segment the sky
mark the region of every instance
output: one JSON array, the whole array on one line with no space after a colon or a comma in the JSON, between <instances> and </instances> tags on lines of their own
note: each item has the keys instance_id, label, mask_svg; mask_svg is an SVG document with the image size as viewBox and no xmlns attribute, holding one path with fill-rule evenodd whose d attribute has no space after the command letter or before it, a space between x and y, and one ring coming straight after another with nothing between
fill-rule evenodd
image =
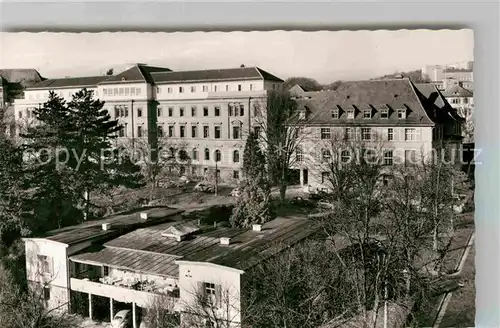
<instances>
[{"instance_id":1,"label":"sky","mask_svg":"<svg viewBox=\"0 0 500 328\"><path fill-rule=\"evenodd\" d=\"M299 31L211 32L147 33L134 32L76 33L0 33L0 68L36 68L44 77L51 78L75 76L103 75L107 69L114 68L116 74L134 62L166 67L174 71L239 67L242 63L246 66L258 66L284 79L295 76L306 76L325 84L338 80L366 79L396 72L420 69L427 65L444 64L473 60L473 30L463 30L333 31L305 32Z\"/></svg>"}]
</instances>

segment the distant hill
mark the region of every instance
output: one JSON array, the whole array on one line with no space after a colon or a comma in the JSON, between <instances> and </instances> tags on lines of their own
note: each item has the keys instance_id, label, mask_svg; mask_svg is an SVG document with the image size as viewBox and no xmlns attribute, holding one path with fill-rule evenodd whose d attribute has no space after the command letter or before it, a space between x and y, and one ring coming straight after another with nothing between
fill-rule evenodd
<instances>
[{"instance_id":1,"label":"distant hill","mask_svg":"<svg viewBox=\"0 0 500 328\"><path fill-rule=\"evenodd\" d=\"M428 78L426 78L422 77L422 70L413 70L415 71L403 72L398 72L391 74L385 75L380 77L374 78L371 80L386 79L393 79L397 78L406 77L410 78L412 82L417 83L428 83L432 81Z\"/></svg>"}]
</instances>

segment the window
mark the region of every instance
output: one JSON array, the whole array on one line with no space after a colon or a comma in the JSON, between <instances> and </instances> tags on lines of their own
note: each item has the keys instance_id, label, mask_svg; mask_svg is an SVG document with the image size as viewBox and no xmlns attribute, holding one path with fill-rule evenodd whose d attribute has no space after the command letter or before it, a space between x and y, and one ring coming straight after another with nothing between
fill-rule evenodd
<instances>
[{"instance_id":1,"label":"window","mask_svg":"<svg viewBox=\"0 0 500 328\"><path fill-rule=\"evenodd\" d=\"M210 153L209 149L206 148L204 151L204 156L205 160L210 160Z\"/></svg>"},{"instance_id":2,"label":"window","mask_svg":"<svg viewBox=\"0 0 500 328\"><path fill-rule=\"evenodd\" d=\"M329 180L329 173L327 172L322 172L321 175L321 183L323 184Z\"/></svg>"},{"instance_id":3,"label":"window","mask_svg":"<svg viewBox=\"0 0 500 328\"><path fill-rule=\"evenodd\" d=\"M143 133L142 126L138 126L137 129L137 135L138 137L142 137L143 135Z\"/></svg>"},{"instance_id":4,"label":"window","mask_svg":"<svg viewBox=\"0 0 500 328\"><path fill-rule=\"evenodd\" d=\"M179 88L179 93L183 93L184 91L184 89L181 85Z\"/></svg>"},{"instance_id":5,"label":"window","mask_svg":"<svg viewBox=\"0 0 500 328\"><path fill-rule=\"evenodd\" d=\"M117 88L113 88L113 94L114 96L118 95L118 89Z\"/></svg>"},{"instance_id":6,"label":"window","mask_svg":"<svg viewBox=\"0 0 500 328\"><path fill-rule=\"evenodd\" d=\"M415 151L413 150L405 150L405 165L416 164L416 160Z\"/></svg>"},{"instance_id":7,"label":"window","mask_svg":"<svg viewBox=\"0 0 500 328\"><path fill-rule=\"evenodd\" d=\"M179 171L180 175L185 175L186 170L184 166L180 166Z\"/></svg>"},{"instance_id":8,"label":"window","mask_svg":"<svg viewBox=\"0 0 500 328\"><path fill-rule=\"evenodd\" d=\"M50 287L46 286L44 286L43 291L43 295L44 301L46 301L50 300Z\"/></svg>"},{"instance_id":9,"label":"window","mask_svg":"<svg viewBox=\"0 0 500 328\"><path fill-rule=\"evenodd\" d=\"M105 87L103 90L103 95L106 96L107 96L107 90Z\"/></svg>"},{"instance_id":10,"label":"window","mask_svg":"<svg viewBox=\"0 0 500 328\"><path fill-rule=\"evenodd\" d=\"M249 84L251 85L249 87L251 92L253 89L253 84Z\"/></svg>"},{"instance_id":11,"label":"window","mask_svg":"<svg viewBox=\"0 0 500 328\"><path fill-rule=\"evenodd\" d=\"M130 91L131 95L135 95L135 88L131 88ZM109 93L111 96L111 89Z\"/></svg>"},{"instance_id":12,"label":"window","mask_svg":"<svg viewBox=\"0 0 500 328\"><path fill-rule=\"evenodd\" d=\"M233 115L234 111L234 105L230 104L228 106L229 116L233 116L234 114Z\"/></svg>"},{"instance_id":13,"label":"window","mask_svg":"<svg viewBox=\"0 0 500 328\"><path fill-rule=\"evenodd\" d=\"M366 141L367 140L371 140L371 129L369 128L361 128L361 139Z\"/></svg>"},{"instance_id":14,"label":"window","mask_svg":"<svg viewBox=\"0 0 500 328\"><path fill-rule=\"evenodd\" d=\"M254 133L258 138L260 135L261 130L259 126L255 126L257 127L254 127Z\"/></svg>"},{"instance_id":15,"label":"window","mask_svg":"<svg viewBox=\"0 0 500 328\"><path fill-rule=\"evenodd\" d=\"M203 92L208 92L208 86L204 85L202 88Z\"/></svg>"},{"instance_id":16,"label":"window","mask_svg":"<svg viewBox=\"0 0 500 328\"><path fill-rule=\"evenodd\" d=\"M393 141L394 139L394 129L392 128L388 128L387 133L387 140L389 141Z\"/></svg>"},{"instance_id":17,"label":"window","mask_svg":"<svg viewBox=\"0 0 500 328\"><path fill-rule=\"evenodd\" d=\"M39 268L40 273L47 274L52 274L52 258L48 256L44 255L37 255L38 262Z\"/></svg>"},{"instance_id":18,"label":"window","mask_svg":"<svg viewBox=\"0 0 500 328\"><path fill-rule=\"evenodd\" d=\"M124 93L124 88L119 88L119 95L123 95Z\"/></svg>"},{"instance_id":19,"label":"window","mask_svg":"<svg viewBox=\"0 0 500 328\"><path fill-rule=\"evenodd\" d=\"M221 152L220 150L216 150L215 153L215 160L216 162L220 162L221 160Z\"/></svg>"},{"instance_id":20,"label":"window","mask_svg":"<svg viewBox=\"0 0 500 328\"><path fill-rule=\"evenodd\" d=\"M398 119L405 119L406 117L406 110L404 109L400 109L397 111L398 115Z\"/></svg>"},{"instance_id":21,"label":"window","mask_svg":"<svg viewBox=\"0 0 500 328\"><path fill-rule=\"evenodd\" d=\"M192 106L191 109L191 116L194 117L196 116L197 107L196 106Z\"/></svg>"},{"instance_id":22,"label":"window","mask_svg":"<svg viewBox=\"0 0 500 328\"><path fill-rule=\"evenodd\" d=\"M141 91L141 89L139 88L135 88L136 90L136 95L140 95Z\"/></svg>"},{"instance_id":23,"label":"window","mask_svg":"<svg viewBox=\"0 0 500 328\"><path fill-rule=\"evenodd\" d=\"M214 135L215 139L220 139L221 135L221 130L220 126L215 126L214 129Z\"/></svg>"},{"instance_id":24,"label":"window","mask_svg":"<svg viewBox=\"0 0 500 328\"><path fill-rule=\"evenodd\" d=\"M196 87L195 86L191 86L191 91L192 93L196 92Z\"/></svg>"},{"instance_id":25,"label":"window","mask_svg":"<svg viewBox=\"0 0 500 328\"><path fill-rule=\"evenodd\" d=\"M216 293L216 289L215 284L211 283L204 282L204 289L205 295L215 295Z\"/></svg>"},{"instance_id":26,"label":"window","mask_svg":"<svg viewBox=\"0 0 500 328\"><path fill-rule=\"evenodd\" d=\"M107 266L103 266L103 276L109 276L109 267Z\"/></svg>"},{"instance_id":27,"label":"window","mask_svg":"<svg viewBox=\"0 0 500 328\"><path fill-rule=\"evenodd\" d=\"M353 133L353 129L351 128L345 128L345 140L351 140L355 139L352 137L354 136Z\"/></svg>"},{"instance_id":28,"label":"window","mask_svg":"<svg viewBox=\"0 0 500 328\"><path fill-rule=\"evenodd\" d=\"M321 128L320 133L321 131L320 135L321 133L321 139L330 139L331 137L330 128Z\"/></svg>"},{"instance_id":29,"label":"window","mask_svg":"<svg viewBox=\"0 0 500 328\"><path fill-rule=\"evenodd\" d=\"M23 114L20 110L18 114L19 118L22 118L23 116Z\"/></svg>"},{"instance_id":30,"label":"window","mask_svg":"<svg viewBox=\"0 0 500 328\"><path fill-rule=\"evenodd\" d=\"M415 141L417 140L416 129L414 128L406 128L405 131L405 141Z\"/></svg>"},{"instance_id":31,"label":"window","mask_svg":"<svg viewBox=\"0 0 500 328\"><path fill-rule=\"evenodd\" d=\"M163 138L164 136L163 126L159 125L157 127L158 136L159 138Z\"/></svg>"},{"instance_id":32,"label":"window","mask_svg":"<svg viewBox=\"0 0 500 328\"><path fill-rule=\"evenodd\" d=\"M215 106L214 109L214 116L220 116L220 106Z\"/></svg>"},{"instance_id":33,"label":"window","mask_svg":"<svg viewBox=\"0 0 500 328\"><path fill-rule=\"evenodd\" d=\"M354 119L354 109L349 109L347 112L347 118L350 119Z\"/></svg>"},{"instance_id":34,"label":"window","mask_svg":"<svg viewBox=\"0 0 500 328\"><path fill-rule=\"evenodd\" d=\"M196 148L195 147L192 151L192 159L194 160L198 160L198 152Z\"/></svg>"},{"instance_id":35,"label":"window","mask_svg":"<svg viewBox=\"0 0 500 328\"><path fill-rule=\"evenodd\" d=\"M303 162L303 151L301 147L297 147L296 150L296 162L300 163Z\"/></svg>"},{"instance_id":36,"label":"window","mask_svg":"<svg viewBox=\"0 0 500 328\"><path fill-rule=\"evenodd\" d=\"M126 133L126 126L127 125L123 126L122 127L118 132L118 136L121 137L125 137Z\"/></svg>"},{"instance_id":37,"label":"window","mask_svg":"<svg viewBox=\"0 0 500 328\"><path fill-rule=\"evenodd\" d=\"M380 118L387 119L388 119L389 115L389 113L388 109L382 109L380 113Z\"/></svg>"},{"instance_id":38,"label":"window","mask_svg":"<svg viewBox=\"0 0 500 328\"><path fill-rule=\"evenodd\" d=\"M321 153L323 163L324 162L328 162L326 163L330 162L331 158L331 154L330 150L322 150L322 155Z\"/></svg>"},{"instance_id":39,"label":"window","mask_svg":"<svg viewBox=\"0 0 500 328\"><path fill-rule=\"evenodd\" d=\"M168 128L169 137L174 137L174 126L170 125Z\"/></svg>"},{"instance_id":40,"label":"window","mask_svg":"<svg viewBox=\"0 0 500 328\"><path fill-rule=\"evenodd\" d=\"M226 88L226 92L229 91L229 85L226 85L225 90Z\"/></svg>"},{"instance_id":41,"label":"window","mask_svg":"<svg viewBox=\"0 0 500 328\"><path fill-rule=\"evenodd\" d=\"M208 168L204 168L203 171L204 176L206 176L208 172Z\"/></svg>"},{"instance_id":42,"label":"window","mask_svg":"<svg viewBox=\"0 0 500 328\"><path fill-rule=\"evenodd\" d=\"M306 111L304 110L300 110L299 113L299 119L306 119Z\"/></svg>"},{"instance_id":43,"label":"window","mask_svg":"<svg viewBox=\"0 0 500 328\"><path fill-rule=\"evenodd\" d=\"M339 110L337 109L333 109L335 110L331 110L331 117L335 119L338 119L339 117Z\"/></svg>"},{"instance_id":44,"label":"window","mask_svg":"<svg viewBox=\"0 0 500 328\"><path fill-rule=\"evenodd\" d=\"M180 107L179 110L179 114L182 118L183 117L185 112L185 108L184 107Z\"/></svg>"},{"instance_id":45,"label":"window","mask_svg":"<svg viewBox=\"0 0 500 328\"><path fill-rule=\"evenodd\" d=\"M208 108L209 107L205 106L203 108L203 116L208 116Z\"/></svg>"},{"instance_id":46,"label":"window","mask_svg":"<svg viewBox=\"0 0 500 328\"><path fill-rule=\"evenodd\" d=\"M192 138L196 138L197 136L197 126L193 125L192 127L191 125L191 134Z\"/></svg>"},{"instance_id":47,"label":"window","mask_svg":"<svg viewBox=\"0 0 500 328\"><path fill-rule=\"evenodd\" d=\"M341 162L345 164L350 162L351 158L351 152L348 150L343 150L341 153Z\"/></svg>"},{"instance_id":48,"label":"window","mask_svg":"<svg viewBox=\"0 0 500 328\"><path fill-rule=\"evenodd\" d=\"M159 107L157 109L157 117L161 117L163 115L162 113L162 109L163 108ZM142 111L143 110L138 109L138 111L140 110L142 113Z\"/></svg>"},{"instance_id":49,"label":"window","mask_svg":"<svg viewBox=\"0 0 500 328\"><path fill-rule=\"evenodd\" d=\"M180 137L183 138L185 137L185 126L180 126Z\"/></svg>"},{"instance_id":50,"label":"window","mask_svg":"<svg viewBox=\"0 0 500 328\"><path fill-rule=\"evenodd\" d=\"M392 178L388 175L384 175L382 176L383 182L383 186L388 186L391 179Z\"/></svg>"},{"instance_id":51,"label":"window","mask_svg":"<svg viewBox=\"0 0 500 328\"><path fill-rule=\"evenodd\" d=\"M214 87L214 92L217 92L218 89L216 85Z\"/></svg>"},{"instance_id":52,"label":"window","mask_svg":"<svg viewBox=\"0 0 500 328\"><path fill-rule=\"evenodd\" d=\"M384 165L393 165L393 151L391 150L386 150L388 151L384 151Z\"/></svg>"},{"instance_id":53,"label":"window","mask_svg":"<svg viewBox=\"0 0 500 328\"><path fill-rule=\"evenodd\" d=\"M242 91L242 85L239 84L238 87L238 91Z\"/></svg>"},{"instance_id":54,"label":"window","mask_svg":"<svg viewBox=\"0 0 500 328\"><path fill-rule=\"evenodd\" d=\"M167 89L167 93L172 93L172 91L173 91L171 87L168 87Z\"/></svg>"},{"instance_id":55,"label":"window","mask_svg":"<svg viewBox=\"0 0 500 328\"><path fill-rule=\"evenodd\" d=\"M209 127L207 126L203 126L203 136L204 138L208 138L209 136Z\"/></svg>"},{"instance_id":56,"label":"window","mask_svg":"<svg viewBox=\"0 0 500 328\"><path fill-rule=\"evenodd\" d=\"M238 150L234 150L233 153L233 162L235 163L239 163L240 159L239 158L239 152Z\"/></svg>"},{"instance_id":57,"label":"window","mask_svg":"<svg viewBox=\"0 0 500 328\"><path fill-rule=\"evenodd\" d=\"M363 118L366 119L370 119L372 117L372 113L371 110L364 110L363 114Z\"/></svg>"},{"instance_id":58,"label":"window","mask_svg":"<svg viewBox=\"0 0 500 328\"><path fill-rule=\"evenodd\" d=\"M234 170L233 173L233 179L237 179L235 180L239 179L239 172L238 170Z\"/></svg>"},{"instance_id":59,"label":"window","mask_svg":"<svg viewBox=\"0 0 500 328\"><path fill-rule=\"evenodd\" d=\"M240 104L240 116L244 116L244 111L245 113L244 109L244 105L242 104Z\"/></svg>"},{"instance_id":60,"label":"window","mask_svg":"<svg viewBox=\"0 0 500 328\"><path fill-rule=\"evenodd\" d=\"M130 92L130 88L125 88L125 96L128 96Z\"/></svg>"},{"instance_id":61,"label":"window","mask_svg":"<svg viewBox=\"0 0 500 328\"><path fill-rule=\"evenodd\" d=\"M156 90L157 94L160 94L161 92L161 91L160 87L157 87Z\"/></svg>"},{"instance_id":62,"label":"window","mask_svg":"<svg viewBox=\"0 0 500 328\"><path fill-rule=\"evenodd\" d=\"M240 137L240 127L238 126L233 126L233 139L240 139L241 135Z\"/></svg>"}]
</instances>

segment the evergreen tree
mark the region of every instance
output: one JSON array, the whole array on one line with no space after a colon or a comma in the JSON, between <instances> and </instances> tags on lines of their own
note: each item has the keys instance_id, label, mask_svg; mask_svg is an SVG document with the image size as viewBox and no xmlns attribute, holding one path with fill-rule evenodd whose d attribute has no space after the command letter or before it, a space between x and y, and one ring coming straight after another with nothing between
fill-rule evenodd
<instances>
[{"instance_id":1,"label":"evergreen tree","mask_svg":"<svg viewBox=\"0 0 500 328\"><path fill-rule=\"evenodd\" d=\"M143 178L140 167L134 163L128 153L113 147L113 140L117 137L117 133L123 128L117 120L112 120L108 112L103 108L104 102L94 98L93 91L84 89L75 94L72 101L68 103L68 111L71 118L72 129L75 133L66 145L67 149L72 149L69 164L74 173L76 186L80 193L80 203L84 208L85 216L88 216L91 208L90 195L94 193L105 193L119 186L124 186L128 188L137 188L143 186Z\"/></svg>"},{"instance_id":2,"label":"evergreen tree","mask_svg":"<svg viewBox=\"0 0 500 328\"><path fill-rule=\"evenodd\" d=\"M262 224L271 220L275 217L275 212L272 203L265 165L265 158L259 146L257 136L251 132L247 139L244 151L243 166L244 179L241 184L241 193L237 203L233 210L230 221L233 226L240 227L249 227L254 224Z\"/></svg>"},{"instance_id":3,"label":"evergreen tree","mask_svg":"<svg viewBox=\"0 0 500 328\"><path fill-rule=\"evenodd\" d=\"M27 133L21 136L25 138L26 143L23 145L23 149L32 155L27 161L23 176L29 181L26 187L31 194L26 200L26 205L32 209L32 217L30 221L30 230L35 233L75 223L81 216L75 206L78 194L74 188L74 178L70 169L62 163L58 153L73 136L75 132L72 128L71 119L64 100L58 96L54 92L50 92L48 101L41 107L33 111L38 123L28 128Z\"/></svg>"}]
</instances>

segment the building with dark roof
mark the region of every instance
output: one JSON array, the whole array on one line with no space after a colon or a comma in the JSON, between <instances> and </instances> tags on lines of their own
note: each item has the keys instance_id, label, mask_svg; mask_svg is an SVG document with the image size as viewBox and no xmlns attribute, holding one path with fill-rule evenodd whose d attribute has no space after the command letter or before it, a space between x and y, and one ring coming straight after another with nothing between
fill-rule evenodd
<instances>
[{"instance_id":1,"label":"building with dark roof","mask_svg":"<svg viewBox=\"0 0 500 328\"><path fill-rule=\"evenodd\" d=\"M68 301L82 295L90 300L87 310L92 318L94 297L108 298L111 304L118 302L131 303L134 315L137 309L152 307L156 301L168 298L176 311L187 314L197 295L212 296L221 319L224 314L230 318L230 327L239 327L241 320L242 303L240 290L246 273L259 264L317 233L320 228L308 219L278 218L263 225L257 225L250 229L234 228L222 223L218 225L205 225L197 221L182 219L181 211L163 207L153 207L118 214L99 220L51 231L39 238L25 238L27 275L30 285L45 284L48 308L62 307L69 310ZM113 306L108 309L112 318L114 313Z\"/></svg>"},{"instance_id":2,"label":"building with dark roof","mask_svg":"<svg viewBox=\"0 0 500 328\"><path fill-rule=\"evenodd\" d=\"M71 100L74 93L84 88L94 91L95 95L105 102L105 107L113 119L118 119L124 128L118 134L118 143L134 143L137 139L145 140L152 145L163 144L166 139L173 143L182 143L189 158L189 165L177 167L180 175L202 176L214 168L216 159L221 181L236 182L241 176L241 157L246 137L255 124L254 107L265 101L268 91L281 89L284 80L258 67L247 67L185 71L173 71L168 68L151 66L144 64L136 64L113 76L74 77L46 80L27 88L24 98L15 101L15 117L18 127L16 134L20 132L23 126L30 125L34 119L34 109L47 102L49 91L53 91L66 100Z\"/></svg>"},{"instance_id":3,"label":"building with dark roof","mask_svg":"<svg viewBox=\"0 0 500 328\"><path fill-rule=\"evenodd\" d=\"M464 141L466 143L474 143L474 124L473 120L474 104L473 90L465 88L463 83L456 83L458 84L449 85L442 93L450 105L455 108L461 117L465 118L465 122L463 131Z\"/></svg>"},{"instance_id":4,"label":"building with dark roof","mask_svg":"<svg viewBox=\"0 0 500 328\"><path fill-rule=\"evenodd\" d=\"M414 84L407 77L402 79L358 81L344 82L334 91L304 92L296 99L303 119L303 135L295 159L295 169L299 171L301 185L325 189L329 189L328 170L324 163L334 156L342 143L357 142L366 146L384 149L383 160L388 165L407 162L418 156L429 156L445 142L447 146L458 149L461 143L461 127L464 121L436 87L432 84Z\"/></svg>"}]
</instances>

